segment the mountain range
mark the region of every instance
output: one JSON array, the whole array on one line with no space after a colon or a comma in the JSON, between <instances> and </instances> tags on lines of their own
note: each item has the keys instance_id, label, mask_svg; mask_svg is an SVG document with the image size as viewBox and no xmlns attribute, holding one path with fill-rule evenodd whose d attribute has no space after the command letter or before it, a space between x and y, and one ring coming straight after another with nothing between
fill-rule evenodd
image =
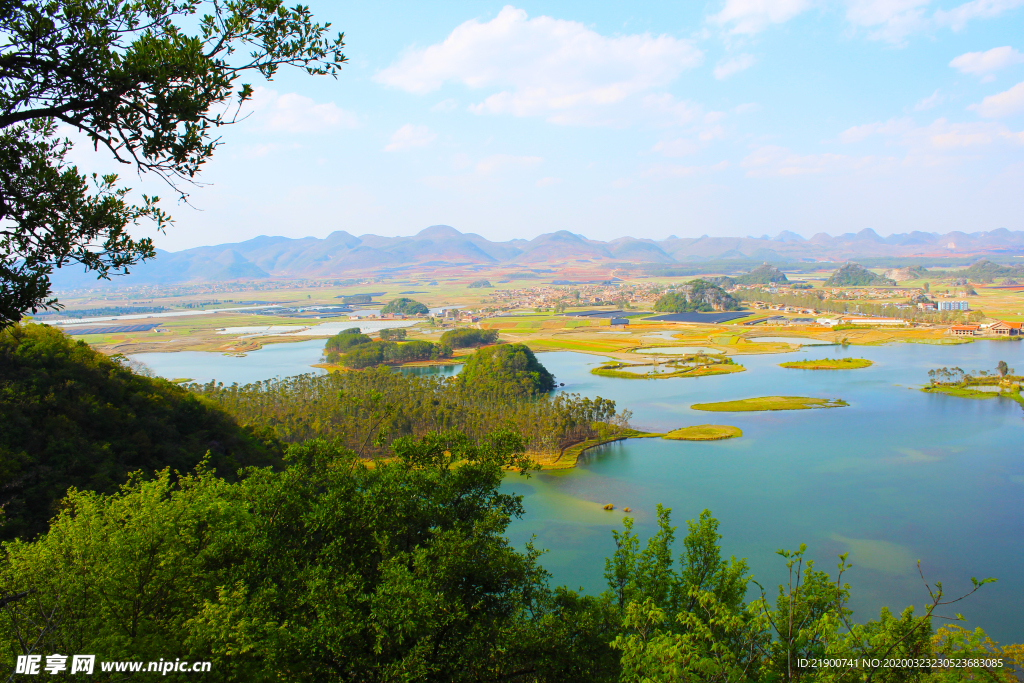
<instances>
[{"instance_id":1,"label":"mountain range","mask_svg":"<svg viewBox=\"0 0 1024 683\"><path fill-rule=\"evenodd\" d=\"M593 240L565 230L544 234L529 240L519 239L497 242L444 225L433 225L410 237L354 236L344 231L335 231L323 239L261 236L243 242L193 248L176 252L158 251L157 258L135 268L130 276L115 279L118 284L167 284L180 282L266 279L345 278L387 273L414 267L420 270L435 267L506 267L606 265L672 264L730 260L775 262L821 261L838 262L861 258L896 257L938 258L959 257L1024 256L1024 231L995 230L975 233L953 232L942 234L915 231L883 237L870 229L834 236L822 232L809 239L785 230L774 237L718 237L680 238L673 236L663 240L623 237L609 241ZM58 288L90 286L96 282L91 275L65 269L56 273L53 284Z\"/></svg>"}]
</instances>

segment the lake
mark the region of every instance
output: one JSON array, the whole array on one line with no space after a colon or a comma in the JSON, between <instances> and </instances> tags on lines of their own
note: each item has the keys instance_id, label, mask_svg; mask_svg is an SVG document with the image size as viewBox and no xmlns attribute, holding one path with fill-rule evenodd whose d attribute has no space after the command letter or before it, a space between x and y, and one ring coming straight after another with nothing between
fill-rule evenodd
<instances>
[{"instance_id":1,"label":"lake","mask_svg":"<svg viewBox=\"0 0 1024 683\"><path fill-rule=\"evenodd\" d=\"M1024 371L1024 342L978 342L954 346L903 344L868 347L806 348L786 354L737 356L747 372L709 377L636 380L599 377L588 373L605 359L571 352L547 352L538 356L569 392L608 398L633 411L634 426L657 431L710 422L734 425L745 431L741 439L704 443L643 439L620 442L589 451L573 470L508 477L504 489L523 494L527 514L510 526L509 537L519 549L535 533L537 547L550 549L541 560L556 582L595 593L603 590L603 560L614 550L610 530L621 524L621 507L631 506L641 536L651 534L656 503L672 508L679 551L688 521L707 508L721 521L723 554L747 558L754 576L771 591L783 578L784 563L773 551L806 543L819 568L834 573L837 553L850 551L854 617L860 620L875 619L882 604L898 610L909 604L922 605L927 596L915 569L918 558L929 581L942 580L951 596L969 590L969 577L996 577L999 581L953 607L999 642L1024 642L1024 622L1018 613L1024 601L1024 574L1016 563L1024 554L1024 409L1005 399L973 400L921 393L929 369L943 366L992 370L1000 359ZM163 377L245 382L316 371L324 341L272 344L241 358L198 352L134 355ZM779 394L844 399L850 407L826 410L749 413L702 413L690 410L690 404ZM871 368L842 371L806 371L779 368L780 361L842 356L864 357L875 361ZM460 365L405 369L416 374L454 374ZM602 511L604 503L615 504L616 512Z\"/></svg>"},{"instance_id":2,"label":"lake","mask_svg":"<svg viewBox=\"0 0 1024 683\"><path fill-rule=\"evenodd\" d=\"M918 558L928 581L941 580L951 596L969 590L971 577L996 577L998 581L944 613L960 612L1000 642L1024 642L1024 575L1018 564L1024 553L1024 409L1006 399L971 400L919 392L929 369L944 366L993 370L999 359L1024 370L1024 343L978 342L954 347L909 344L804 350L785 354L735 357L748 372L710 377L637 380L606 378L588 374L598 358L567 352L545 353L538 357L571 392L613 399L634 412L633 425L657 431L710 422L740 426L743 438L706 443L645 439L623 441L587 452L576 469L509 477L504 488L524 495L525 517L512 524L509 537L520 549L534 533L537 547L550 549L541 560L556 582L596 593L604 589L603 560L614 551L610 530L619 527L622 507L629 506L643 538L652 533L656 503L672 508L679 552L687 524L707 507L721 522L723 554L747 558L753 574L771 593L784 579L784 561L773 552L804 543L819 568L834 574L838 553L849 551L854 568L846 576L853 589L852 607L858 620L877 619L880 606L922 605L928 596L915 570ZM691 404L779 394L845 399L851 406L837 409L754 413L702 413L688 409ZM871 368L841 371L804 371L779 368L782 361L841 356L865 357L875 361ZM602 511L604 503L615 504L616 512Z\"/></svg>"},{"instance_id":3,"label":"lake","mask_svg":"<svg viewBox=\"0 0 1024 683\"><path fill-rule=\"evenodd\" d=\"M326 339L268 344L256 351L250 352L243 356L227 356L217 352L201 352L191 351L168 353L143 353L130 355L131 359L141 362L151 369L156 375L170 379L188 378L196 382L204 383L215 380L228 384L235 383L244 384L277 377L285 377L308 373L324 374L325 370L309 366L321 361Z\"/></svg>"}]
</instances>

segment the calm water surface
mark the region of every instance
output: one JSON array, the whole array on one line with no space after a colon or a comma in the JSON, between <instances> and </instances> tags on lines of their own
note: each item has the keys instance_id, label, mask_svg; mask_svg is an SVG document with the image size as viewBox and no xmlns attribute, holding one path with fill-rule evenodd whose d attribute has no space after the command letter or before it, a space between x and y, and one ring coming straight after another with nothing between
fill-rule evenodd
<instances>
[{"instance_id":1,"label":"calm water surface","mask_svg":"<svg viewBox=\"0 0 1024 683\"><path fill-rule=\"evenodd\" d=\"M285 377L308 373L323 374L326 370L310 367L313 363L320 363L326 341L320 339L307 341L267 344L257 351L247 353L244 357L226 356L218 352L135 353L131 358L143 363L159 376L170 379L187 378L203 383L214 380L228 384L236 383L245 384L277 377Z\"/></svg>"},{"instance_id":2,"label":"calm water surface","mask_svg":"<svg viewBox=\"0 0 1024 683\"><path fill-rule=\"evenodd\" d=\"M634 425L659 431L711 421L741 427L743 438L705 443L642 439L625 441L589 451L575 470L508 477L504 488L525 495L526 516L512 525L509 537L519 548L535 533L538 547L551 549L542 560L558 583L597 592L604 589L603 559L614 551L610 531L621 523L621 507L630 506L642 536L651 534L657 503L672 508L680 546L686 523L707 507L720 521L724 554L747 558L754 576L769 589L782 581L784 565L774 550L806 544L818 567L834 573L837 553L850 551L854 615L863 620L877 617L880 606L922 605L927 596L915 569L918 558L928 580L941 580L950 594L969 589L969 577L996 577L999 581L954 608L999 641L1024 642L1024 574L1018 565L1024 554L1024 409L1006 399L970 400L918 392L931 368L993 369L999 360L1024 370L1024 343L980 342L946 347L902 343L880 347L818 348L785 354L738 357L748 372L720 376L650 380L604 378L588 374L599 358L567 352L542 353L541 360L571 392L613 399L632 410ZM844 398L851 406L839 409L752 413L709 413L689 410L690 404L776 394ZM805 371L779 368L779 361L841 356L867 357L875 362L871 368L845 371ZM615 513L600 509L605 502L616 505Z\"/></svg>"}]
</instances>

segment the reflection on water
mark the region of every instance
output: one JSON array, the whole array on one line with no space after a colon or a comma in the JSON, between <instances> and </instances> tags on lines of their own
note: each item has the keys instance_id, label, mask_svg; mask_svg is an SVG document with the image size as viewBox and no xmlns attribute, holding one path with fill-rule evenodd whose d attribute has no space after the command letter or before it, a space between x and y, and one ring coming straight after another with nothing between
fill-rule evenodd
<instances>
[{"instance_id":1,"label":"reflection on water","mask_svg":"<svg viewBox=\"0 0 1024 683\"><path fill-rule=\"evenodd\" d=\"M519 548L535 533L538 547L551 550L541 561L557 582L596 593L604 588L602 560L614 551L610 530L620 524L622 507L631 507L640 535L652 534L656 503L672 508L678 547L687 521L707 507L720 521L724 556L747 557L756 579L769 586L784 581L784 566L774 550L806 544L820 568L834 571L837 553L850 551L855 618L876 620L881 605L901 608L927 599L914 566L918 558L928 580L943 580L948 593L970 590L970 576L992 576L1000 579L956 607L968 618L967 628L981 627L1001 642L1024 642L1024 624L1018 609L1024 602L1024 577L1017 564L1024 550L1024 416L1020 405L1008 399L970 400L918 391L934 367L994 368L999 360L1024 368L1024 343L981 342L957 347L906 344L828 349L829 356L865 357L875 362L871 368L823 373L789 373L777 364L794 355L743 355L747 373L643 382L590 375L590 357L568 352L546 353L539 357L571 393L608 398L633 411L634 426L655 431L708 422L708 416L689 409L690 404L778 394L844 398L851 405L841 410L718 414L714 421L741 427L743 438L705 443L644 439L619 442L586 452L576 469L506 479L505 489L525 494L526 516L510 527L510 538ZM821 348L793 352L805 358L821 357ZM613 513L600 508L609 502L617 507Z\"/></svg>"},{"instance_id":2,"label":"reflection on water","mask_svg":"<svg viewBox=\"0 0 1024 683\"><path fill-rule=\"evenodd\" d=\"M461 369L463 364L420 366L402 367L398 368L399 371L409 375L420 376L455 376Z\"/></svg>"}]
</instances>

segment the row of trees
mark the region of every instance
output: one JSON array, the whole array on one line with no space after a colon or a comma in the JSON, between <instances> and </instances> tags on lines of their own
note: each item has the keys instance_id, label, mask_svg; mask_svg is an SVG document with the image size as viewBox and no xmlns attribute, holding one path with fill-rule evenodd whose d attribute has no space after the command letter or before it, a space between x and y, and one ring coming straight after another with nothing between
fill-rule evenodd
<instances>
[{"instance_id":1,"label":"row of trees","mask_svg":"<svg viewBox=\"0 0 1024 683\"><path fill-rule=\"evenodd\" d=\"M439 342L447 344L454 348L462 348L479 346L497 343L499 335L498 329L485 330L470 328L463 328L446 331L442 334Z\"/></svg>"},{"instance_id":2,"label":"row of trees","mask_svg":"<svg viewBox=\"0 0 1024 683\"><path fill-rule=\"evenodd\" d=\"M1014 680L1012 669L1023 662L1020 650L996 647L982 632L947 626L933 632L932 619L950 602L938 583L926 586L929 597L921 612L909 607L896 615L884 608L877 619L858 624L850 617L847 555L842 555L835 576L817 569L804 548L778 552L786 566L777 591L769 591L753 580L745 560L721 557L718 523L707 510L689 523L678 554L669 510L657 507L657 531L643 546L630 518L613 534L614 552L604 563L608 589L596 597L550 585L537 548L514 549L505 537L509 522L523 514L522 498L501 491L506 470L530 471L522 437L500 430L477 441L455 431L394 440L385 460L372 467L336 442L318 439L290 447L283 470L249 469L240 482L227 482L208 469L174 480L166 470L150 481L136 476L114 496L72 490L47 534L31 542L7 542L0 557L0 666L13 671L17 655L92 653L101 661L211 661L208 681L518 681L536 683L574 681L667 683L679 681L782 682ZM845 663L813 669L805 661L838 658ZM97 665L92 680L124 680ZM886 660L927 660L922 665L883 667ZM947 667L928 662L936 658L955 658ZM991 580L974 581L973 593Z\"/></svg>"}]
</instances>

